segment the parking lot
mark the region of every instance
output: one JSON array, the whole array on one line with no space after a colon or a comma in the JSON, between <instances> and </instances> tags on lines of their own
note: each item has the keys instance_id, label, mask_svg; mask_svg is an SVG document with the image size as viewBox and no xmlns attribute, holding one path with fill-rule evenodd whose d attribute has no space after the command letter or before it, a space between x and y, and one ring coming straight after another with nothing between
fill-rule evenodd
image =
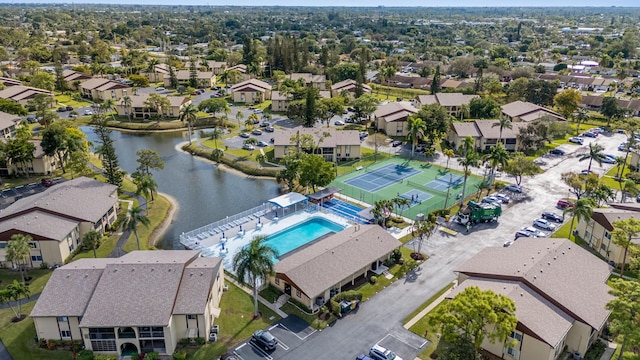
<instances>
[{"instance_id":1,"label":"parking lot","mask_svg":"<svg viewBox=\"0 0 640 360\"><path fill-rule=\"evenodd\" d=\"M270 360L279 359L285 356L292 350L297 348L312 337L317 331L300 319L294 316L289 316L278 323L266 329L277 339L278 344L275 350L271 351L266 351L261 348L250 339L244 342L233 349L233 355L242 360Z\"/></svg>"},{"instance_id":2,"label":"parking lot","mask_svg":"<svg viewBox=\"0 0 640 360\"><path fill-rule=\"evenodd\" d=\"M0 191L0 209L4 209L19 199L39 193L45 190L47 187L40 182L29 183L31 184L22 185ZM64 178L52 178L52 184L56 184L64 181Z\"/></svg>"}]
</instances>

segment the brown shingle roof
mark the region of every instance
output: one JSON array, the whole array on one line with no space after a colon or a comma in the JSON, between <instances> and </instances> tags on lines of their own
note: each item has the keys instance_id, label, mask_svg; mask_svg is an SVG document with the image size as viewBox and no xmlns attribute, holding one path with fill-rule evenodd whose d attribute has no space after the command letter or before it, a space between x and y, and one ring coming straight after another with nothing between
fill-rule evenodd
<instances>
[{"instance_id":1,"label":"brown shingle roof","mask_svg":"<svg viewBox=\"0 0 640 360\"><path fill-rule=\"evenodd\" d=\"M498 139L500 136L500 130L499 126L492 126L498 122L498 120L475 120L476 126L484 138L491 139ZM502 139L512 139L516 138L520 131L520 128L527 126L527 123L523 122L512 122L511 124L512 128L503 128L502 135Z\"/></svg>"},{"instance_id":2,"label":"brown shingle roof","mask_svg":"<svg viewBox=\"0 0 640 360\"><path fill-rule=\"evenodd\" d=\"M470 136L475 138L480 136L480 133L477 127L475 122L453 122L452 127L454 131L458 137L465 137Z\"/></svg>"},{"instance_id":3,"label":"brown shingle roof","mask_svg":"<svg viewBox=\"0 0 640 360\"><path fill-rule=\"evenodd\" d=\"M296 144L290 139L299 132L301 135L306 134L312 136L316 145L317 143L320 148L325 147L335 147L341 145L360 145L360 140L358 130L339 130L332 128L310 128L299 127L291 129L284 129L277 131L274 135L274 146L291 146ZM328 133L332 136L325 137L322 142L318 144L319 139L325 134L323 133Z\"/></svg>"},{"instance_id":4,"label":"brown shingle roof","mask_svg":"<svg viewBox=\"0 0 640 360\"><path fill-rule=\"evenodd\" d=\"M263 92L272 89L272 86L265 82L257 79L250 79L239 83L232 86L230 90L233 92L242 90L245 88L249 88L254 90Z\"/></svg>"},{"instance_id":5,"label":"brown shingle roof","mask_svg":"<svg viewBox=\"0 0 640 360\"><path fill-rule=\"evenodd\" d=\"M614 231L613 222L620 220L625 220L631 218L636 218L640 217L640 213L637 211L624 210L613 208L597 208L593 210L591 218L596 222L603 226L606 230L610 231Z\"/></svg>"},{"instance_id":6,"label":"brown shingle roof","mask_svg":"<svg viewBox=\"0 0 640 360\"><path fill-rule=\"evenodd\" d=\"M7 113L0 111L0 129L6 129L16 125L16 123L20 121L20 116L15 115Z\"/></svg>"},{"instance_id":7,"label":"brown shingle roof","mask_svg":"<svg viewBox=\"0 0 640 360\"><path fill-rule=\"evenodd\" d=\"M381 117L386 118L392 115L400 113L404 116L409 116L418 113L419 110L409 103L405 102L391 102L377 108L377 109L374 113L375 118Z\"/></svg>"},{"instance_id":8,"label":"brown shingle roof","mask_svg":"<svg viewBox=\"0 0 640 360\"><path fill-rule=\"evenodd\" d=\"M85 177L80 177L53 186L41 193L21 199L8 207L0 214L0 221L4 221L16 215L40 209L40 210L51 213L56 213L62 216L74 219L91 222L97 222L118 200L117 196L112 196L118 187Z\"/></svg>"},{"instance_id":9,"label":"brown shingle roof","mask_svg":"<svg viewBox=\"0 0 640 360\"><path fill-rule=\"evenodd\" d=\"M377 225L359 225L344 230L329 237L310 244L306 247L286 255L275 265L276 277L283 276L287 278L301 291L311 298L316 296L362 269L370 266L372 262L388 254L403 244Z\"/></svg>"},{"instance_id":10,"label":"brown shingle roof","mask_svg":"<svg viewBox=\"0 0 640 360\"><path fill-rule=\"evenodd\" d=\"M79 221L75 221L59 216L40 211L35 211L14 217L5 221L0 221L0 240L8 241L10 237L15 231L31 235L36 240L49 240L62 241L74 229L79 225Z\"/></svg>"},{"instance_id":11,"label":"brown shingle roof","mask_svg":"<svg viewBox=\"0 0 640 360\"><path fill-rule=\"evenodd\" d=\"M456 272L463 273L470 276L493 279L520 281L573 317L597 329L601 328L609 313L604 306L613 298L608 292L609 288L606 283L610 273L609 265L579 246L566 239L548 238L521 238L508 248L486 248L457 268Z\"/></svg>"},{"instance_id":12,"label":"brown shingle roof","mask_svg":"<svg viewBox=\"0 0 640 360\"><path fill-rule=\"evenodd\" d=\"M185 268L181 283L176 298L173 314L194 314L201 313L205 307L207 302L209 293L215 281L220 269L222 262L220 257L198 257Z\"/></svg>"}]
</instances>

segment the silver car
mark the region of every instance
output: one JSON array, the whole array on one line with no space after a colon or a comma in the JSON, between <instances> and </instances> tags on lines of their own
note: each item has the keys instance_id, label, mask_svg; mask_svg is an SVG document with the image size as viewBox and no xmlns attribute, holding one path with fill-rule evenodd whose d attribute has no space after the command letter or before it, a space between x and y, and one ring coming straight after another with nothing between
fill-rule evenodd
<instances>
[{"instance_id":1,"label":"silver car","mask_svg":"<svg viewBox=\"0 0 640 360\"><path fill-rule=\"evenodd\" d=\"M537 219L533 221L533 226L541 229L552 231L556 229L556 225L552 223L545 219Z\"/></svg>"}]
</instances>

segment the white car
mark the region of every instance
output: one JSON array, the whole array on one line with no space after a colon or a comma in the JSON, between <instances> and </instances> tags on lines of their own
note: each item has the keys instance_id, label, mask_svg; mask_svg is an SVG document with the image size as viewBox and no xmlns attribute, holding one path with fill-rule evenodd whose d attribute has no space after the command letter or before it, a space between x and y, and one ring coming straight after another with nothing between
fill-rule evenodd
<instances>
[{"instance_id":1,"label":"white car","mask_svg":"<svg viewBox=\"0 0 640 360\"><path fill-rule=\"evenodd\" d=\"M385 348L377 344L372 347L371 348L369 352L369 356L376 360L402 360L402 358L398 356L392 351Z\"/></svg>"},{"instance_id":2,"label":"white car","mask_svg":"<svg viewBox=\"0 0 640 360\"><path fill-rule=\"evenodd\" d=\"M345 124L344 122L340 120L336 120L334 123L334 125L339 126L344 126Z\"/></svg>"},{"instance_id":3,"label":"white car","mask_svg":"<svg viewBox=\"0 0 640 360\"><path fill-rule=\"evenodd\" d=\"M84 112L85 115L93 115L93 111L90 109L86 109Z\"/></svg>"},{"instance_id":4,"label":"white car","mask_svg":"<svg viewBox=\"0 0 640 360\"><path fill-rule=\"evenodd\" d=\"M533 227L526 227L521 230L529 233L536 237L545 237L546 235L545 233Z\"/></svg>"},{"instance_id":5,"label":"white car","mask_svg":"<svg viewBox=\"0 0 640 360\"><path fill-rule=\"evenodd\" d=\"M163 87L157 87L156 86L155 91L163 91L166 89Z\"/></svg>"},{"instance_id":6,"label":"white car","mask_svg":"<svg viewBox=\"0 0 640 360\"><path fill-rule=\"evenodd\" d=\"M548 230L552 231L556 229L556 225L552 223L545 219L537 219L533 221L533 226L546 230Z\"/></svg>"}]
</instances>

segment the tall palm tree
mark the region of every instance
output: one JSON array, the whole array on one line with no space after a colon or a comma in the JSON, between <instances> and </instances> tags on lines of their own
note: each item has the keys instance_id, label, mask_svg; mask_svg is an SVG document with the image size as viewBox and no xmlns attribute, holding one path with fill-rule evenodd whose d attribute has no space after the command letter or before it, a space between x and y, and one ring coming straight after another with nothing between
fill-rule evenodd
<instances>
[{"instance_id":1,"label":"tall palm tree","mask_svg":"<svg viewBox=\"0 0 640 360\"><path fill-rule=\"evenodd\" d=\"M271 276L274 272L274 260L278 257L278 252L272 247L266 244L267 236L255 236L249 245L243 247L234 257L232 266L237 276L238 282L242 285L246 285L250 283L253 289L254 309L254 318L259 317L258 304L258 283L261 279L264 283L270 274Z\"/></svg>"},{"instance_id":2,"label":"tall palm tree","mask_svg":"<svg viewBox=\"0 0 640 360\"><path fill-rule=\"evenodd\" d=\"M409 199L402 197L397 197L392 200L394 204L396 209L400 211L399 215L402 216L402 213L404 209L410 207L411 203L410 203Z\"/></svg>"},{"instance_id":3,"label":"tall palm tree","mask_svg":"<svg viewBox=\"0 0 640 360\"><path fill-rule=\"evenodd\" d=\"M83 235L82 239L82 243L83 247L92 249L94 254L94 258L97 258L96 250L100 244L100 242L102 238L102 234L99 232L95 230L90 230Z\"/></svg>"},{"instance_id":4,"label":"tall palm tree","mask_svg":"<svg viewBox=\"0 0 640 360\"><path fill-rule=\"evenodd\" d=\"M222 131L216 127L214 127L213 131L209 134L209 138L213 140L214 140L214 145L216 150L218 147L218 140L222 138Z\"/></svg>"},{"instance_id":5,"label":"tall palm tree","mask_svg":"<svg viewBox=\"0 0 640 360\"><path fill-rule=\"evenodd\" d=\"M132 100L130 96L126 95L122 98L122 103L125 109L125 111L127 114L129 121L131 121L131 112Z\"/></svg>"},{"instance_id":6,"label":"tall palm tree","mask_svg":"<svg viewBox=\"0 0 640 360\"><path fill-rule=\"evenodd\" d=\"M188 127L188 132L189 144L192 145L191 132L191 123L197 119L198 108L191 103L189 103L181 109L179 115L179 119L184 122L186 120Z\"/></svg>"},{"instance_id":7,"label":"tall palm tree","mask_svg":"<svg viewBox=\"0 0 640 360\"><path fill-rule=\"evenodd\" d=\"M137 225L141 224L147 227L150 225L150 221L148 217L144 214L144 210L139 206L133 206L129 211L128 216L125 218L123 226L125 230L129 230L133 232L135 236L137 243L138 250L141 250L140 245L139 238L137 230Z\"/></svg>"},{"instance_id":8,"label":"tall palm tree","mask_svg":"<svg viewBox=\"0 0 640 360\"><path fill-rule=\"evenodd\" d=\"M587 221L591 218L593 211L594 204L591 198L584 197L577 200L573 207L569 207L564 210L563 217L566 213L573 215L572 221L570 226L570 230L569 237L574 236L574 242L575 240L575 235L573 234L574 224L576 219L580 220Z\"/></svg>"},{"instance_id":9,"label":"tall palm tree","mask_svg":"<svg viewBox=\"0 0 640 360\"><path fill-rule=\"evenodd\" d=\"M491 170L490 175L490 183L493 183L495 171L498 166L503 167L507 165L510 158L510 154L505 148L501 142L498 142L495 146L491 148L489 153L485 154L482 158L483 161L488 161L490 165Z\"/></svg>"},{"instance_id":10,"label":"tall palm tree","mask_svg":"<svg viewBox=\"0 0 640 360\"><path fill-rule=\"evenodd\" d=\"M588 120L589 118L588 109L584 108L578 108L578 109L575 114L574 117L577 122L576 133L576 137L580 132L580 127L581 123Z\"/></svg>"},{"instance_id":11,"label":"tall palm tree","mask_svg":"<svg viewBox=\"0 0 640 360\"><path fill-rule=\"evenodd\" d=\"M148 210L150 206L149 197L152 203L154 200L154 196L157 192L158 186L154 178L150 175L145 175L140 177L136 183L137 188L136 189L136 194L144 196L147 201L146 211L148 215Z\"/></svg>"},{"instance_id":12,"label":"tall palm tree","mask_svg":"<svg viewBox=\"0 0 640 360\"><path fill-rule=\"evenodd\" d=\"M620 183L620 189L622 193L622 202L626 202L627 194L629 194L632 196L637 196L640 191L637 184L631 179L626 179L625 181L621 182Z\"/></svg>"},{"instance_id":13,"label":"tall palm tree","mask_svg":"<svg viewBox=\"0 0 640 360\"><path fill-rule=\"evenodd\" d=\"M511 120L507 117L506 116L502 116L491 126L494 127L499 127L499 137L498 142L502 144L502 139L503 129L512 129L512 124Z\"/></svg>"},{"instance_id":14,"label":"tall palm tree","mask_svg":"<svg viewBox=\"0 0 640 360\"><path fill-rule=\"evenodd\" d=\"M463 156L460 158L458 158L458 162L464 169L464 177L462 194L460 203L460 207L462 207L464 200L466 188L467 178L470 173L468 167L477 166L479 158L477 154L474 149L474 142L473 137L467 136L463 141L461 145L463 152Z\"/></svg>"},{"instance_id":15,"label":"tall palm tree","mask_svg":"<svg viewBox=\"0 0 640 360\"><path fill-rule=\"evenodd\" d=\"M6 252L6 260L18 266L21 272L22 282L25 283L25 267L27 260L30 260L30 251L31 249L29 243L33 241L32 237L28 235L19 234L15 234L11 236L11 237L7 245Z\"/></svg>"},{"instance_id":16,"label":"tall palm tree","mask_svg":"<svg viewBox=\"0 0 640 360\"><path fill-rule=\"evenodd\" d=\"M632 244L632 240L636 238L640 232L640 220L633 218L628 218L630 219L614 221L613 223L614 229L612 233L613 243L624 248L623 261L621 267L621 278L624 274L624 270L627 258L628 249Z\"/></svg>"},{"instance_id":17,"label":"tall palm tree","mask_svg":"<svg viewBox=\"0 0 640 360\"><path fill-rule=\"evenodd\" d=\"M445 149L441 152L443 152L443 156L444 155L447 157L446 166L445 168L448 169L450 159L454 157L455 157L455 151L452 149Z\"/></svg>"},{"instance_id":18,"label":"tall palm tree","mask_svg":"<svg viewBox=\"0 0 640 360\"><path fill-rule=\"evenodd\" d=\"M414 151L419 139L423 136L426 129L426 124L421 118L416 116L413 116L408 119L407 137L409 141L411 141L412 146L411 157L413 157Z\"/></svg>"},{"instance_id":19,"label":"tall palm tree","mask_svg":"<svg viewBox=\"0 0 640 360\"><path fill-rule=\"evenodd\" d=\"M422 246L425 240L427 240L431 237L434 232L436 227L436 223L426 220L418 221L413 223L412 230L412 234L416 239L418 241L414 241L414 252L420 254Z\"/></svg>"},{"instance_id":20,"label":"tall palm tree","mask_svg":"<svg viewBox=\"0 0 640 360\"><path fill-rule=\"evenodd\" d=\"M625 158L620 156L619 156L615 158L615 167L617 168L616 173L616 180L620 181L621 179L621 170L623 166L625 163Z\"/></svg>"},{"instance_id":21,"label":"tall palm tree","mask_svg":"<svg viewBox=\"0 0 640 360\"><path fill-rule=\"evenodd\" d=\"M240 129L241 123L242 122L244 118L244 114L242 110L238 110L236 114L236 118L238 123L238 129Z\"/></svg>"},{"instance_id":22,"label":"tall palm tree","mask_svg":"<svg viewBox=\"0 0 640 360\"><path fill-rule=\"evenodd\" d=\"M8 302L17 320L21 320L23 317L21 309L22 299L27 298L31 295L29 288L25 283L20 283L15 280L0 292L0 298L4 304L4 302ZM17 312L10 303L10 301L15 301L17 305Z\"/></svg>"},{"instance_id":23,"label":"tall palm tree","mask_svg":"<svg viewBox=\"0 0 640 360\"><path fill-rule=\"evenodd\" d=\"M107 112L110 112L111 114L112 119L115 120L113 113L115 110L115 100L113 99L107 99L101 104L100 105L100 110L106 115Z\"/></svg>"},{"instance_id":24,"label":"tall palm tree","mask_svg":"<svg viewBox=\"0 0 640 360\"><path fill-rule=\"evenodd\" d=\"M636 146L637 142L636 140L634 131L631 131L630 134L627 139L627 143L625 149L625 153L624 162L622 166L622 170L620 171L619 178L623 178L621 177L624 176L624 173L628 158L631 151Z\"/></svg>"},{"instance_id":25,"label":"tall palm tree","mask_svg":"<svg viewBox=\"0 0 640 360\"><path fill-rule=\"evenodd\" d=\"M605 156L603 152L604 148L599 144L589 143L589 152L580 156L579 160L582 161L589 159L589 163L588 170L589 172L591 170L592 162L595 160L601 167Z\"/></svg>"}]
</instances>

